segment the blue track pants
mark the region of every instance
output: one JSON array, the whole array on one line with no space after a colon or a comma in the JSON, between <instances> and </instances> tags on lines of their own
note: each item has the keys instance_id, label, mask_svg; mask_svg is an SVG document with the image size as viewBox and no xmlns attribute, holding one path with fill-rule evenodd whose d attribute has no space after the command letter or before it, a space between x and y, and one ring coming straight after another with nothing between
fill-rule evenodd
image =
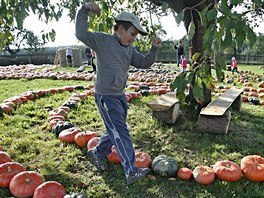
<instances>
[{"instance_id":1,"label":"blue track pants","mask_svg":"<svg viewBox=\"0 0 264 198\"><path fill-rule=\"evenodd\" d=\"M125 95L103 95L95 94L95 101L98 107L100 113L102 117L107 131L101 137L99 145L96 148L95 152L99 158L105 158L111 151L112 145L114 145L119 156L126 175L128 175L136 169L134 165L135 161L135 153L130 135L128 129L126 122L127 114L127 103Z\"/></svg>"}]
</instances>

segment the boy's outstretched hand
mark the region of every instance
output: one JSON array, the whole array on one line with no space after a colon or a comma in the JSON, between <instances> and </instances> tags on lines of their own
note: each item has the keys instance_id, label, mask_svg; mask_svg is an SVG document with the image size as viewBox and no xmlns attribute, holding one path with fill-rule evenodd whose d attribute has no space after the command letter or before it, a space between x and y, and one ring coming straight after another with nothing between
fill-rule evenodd
<instances>
[{"instance_id":1,"label":"boy's outstretched hand","mask_svg":"<svg viewBox=\"0 0 264 198\"><path fill-rule=\"evenodd\" d=\"M101 10L99 6L95 3L91 2L87 3L84 4L86 5L84 5L86 9L90 12L92 12L98 16L100 15Z\"/></svg>"},{"instance_id":2,"label":"boy's outstretched hand","mask_svg":"<svg viewBox=\"0 0 264 198\"><path fill-rule=\"evenodd\" d=\"M161 39L157 37L154 37L152 40L152 46L155 47L160 47L161 45Z\"/></svg>"}]
</instances>

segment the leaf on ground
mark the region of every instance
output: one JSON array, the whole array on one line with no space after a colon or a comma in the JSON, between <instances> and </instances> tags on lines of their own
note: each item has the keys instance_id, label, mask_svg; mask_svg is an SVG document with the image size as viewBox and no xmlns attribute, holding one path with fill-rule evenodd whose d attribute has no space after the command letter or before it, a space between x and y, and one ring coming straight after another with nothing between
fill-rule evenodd
<instances>
[{"instance_id":1,"label":"leaf on ground","mask_svg":"<svg viewBox=\"0 0 264 198\"><path fill-rule=\"evenodd\" d=\"M149 174L148 176L147 174L147 178L151 180L156 180L157 178L153 175Z\"/></svg>"}]
</instances>

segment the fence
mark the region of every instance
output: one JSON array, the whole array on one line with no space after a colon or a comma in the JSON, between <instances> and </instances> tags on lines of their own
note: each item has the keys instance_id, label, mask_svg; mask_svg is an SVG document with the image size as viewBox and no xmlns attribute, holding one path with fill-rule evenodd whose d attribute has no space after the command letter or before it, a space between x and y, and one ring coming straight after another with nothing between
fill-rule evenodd
<instances>
[{"instance_id":1,"label":"fence","mask_svg":"<svg viewBox=\"0 0 264 198\"><path fill-rule=\"evenodd\" d=\"M41 65L44 64L54 64L55 54L56 53L52 54L45 53L47 54L42 54L22 55L0 55L0 66L14 65L29 64ZM236 57L240 65L241 64L247 64L264 65L264 55L237 55ZM175 52L166 52L160 51L158 54L157 60L158 62L171 63L176 63L177 57ZM228 54L225 54L221 55L225 60L227 64L230 64L231 62L232 55ZM82 61L85 62L87 61L86 57L84 53L82 53ZM185 57L187 57L187 62L189 59L189 54L185 54Z\"/></svg>"},{"instance_id":2,"label":"fence","mask_svg":"<svg viewBox=\"0 0 264 198\"><path fill-rule=\"evenodd\" d=\"M262 55L237 55L236 58L238 60L239 64L264 65L264 54ZM177 61L177 56L175 52L164 52L160 51L158 55L158 61L160 62L164 62L169 63L167 62L176 63ZM224 59L227 64L231 64L231 59L233 56L234 55L226 54L221 54L223 55L219 55ZM189 54L187 53L185 54L184 54L187 59L188 63L189 61Z\"/></svg>"}]
</instances>

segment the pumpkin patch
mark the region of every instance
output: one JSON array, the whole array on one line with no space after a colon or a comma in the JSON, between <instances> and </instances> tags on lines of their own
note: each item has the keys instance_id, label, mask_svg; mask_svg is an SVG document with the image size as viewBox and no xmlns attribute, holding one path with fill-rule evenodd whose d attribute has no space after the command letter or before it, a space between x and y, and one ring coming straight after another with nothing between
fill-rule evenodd
<instances>
[{"instance_id":1,"label":"pumpkin patch","mask_svg":"<svg viewBox=\"0 0 264 198\"><path fill-rule=\"evenodd\" d=\"M169 179L165 178L154 179L163 181L166 179L173 184L179 182L178 177L182 180L179 183L189 185L194 181L183 181L192 179L198 183L205 185L211 184L215 178L229 182L238 181L241 177L243 173L246 178L251 181L261 182L263 177L261 170L263 166L261 162L254 162L257 168L256 172L251 168L244 168L242 171L242 160L244 166L246 163L242 159L241 164L241 168L236 166L234 162L223 160L218 162L213 166L214 178L210 168L196 169L192 170L185 167L181 167L181 163L191 165L185 162L189 159L185 156L181 158L182 152L176 157L182 161L176 162L173 156L162 156L158 155L152 162L149 154L135 151L136 161L135 165L138 167L151 167L154 176L170 177ZM61 143L60 147L67 149L80 149L77 160L82 159L80 155L84 153L86 149L94 148L100 141L99 133L91 131L80 131L77 133L70 132L74 126L70 123L71 119L75 123L76 111L79 111L83 104L88 101L82 102L82 100L87 100L88 96L93 96L95 90L85 90L85 93L75 93L64 103L60 101L61 106L44 114L38 117L46 116L47 122L47 129L52 131L57 135L58 139L65 143L76 143L77 147L74 145L67 145ZM131 83L131 86L127 86L127 89L131 89L133 92L126 93L127 101L131 101L135 99L145 100L144 96L150 96L163 94L169 91L169 83L157 83L162 82L161 77L156 78L157 82L152 82L153 78L149 77L147 81L143 76L133 76L133 78L141 80L136 83ZM71 91L75 90L75 86L70 86L65 89L59 88L44 90L31 91L18 97L11 97L1 104L10 106L10 111L2 113L4 114L8 113L5 117L14 116L19 110L19 105L23 106L27 101L36 104L38 97L48 97L52 94L59 94L66 90ZM17 163L10 158L10 162L3 162L0 166L0 186L8 188L7 182L1 179L7 179L8 177L12 178L22 172L26 172L26 168L21 167L20 171L9 164ZM244 88L247 90L242 97L243 102L249 102L257 105L262 101L256 102L262 95L263 88L257 89L251 86L251 84L246 84L250 87ZM149 150L151 155L159 153L170 153L166 149L166 145L171 143L170 139L165 136L160 137L152 136L161 142L159 150ZM70 187L63 177L60 181L69 189L80 189L92 185L93 180L89 181L89 177L87 183L77 181ZM52 186L43 191L48 197L60 197L59 193L60 189L59 185L54 185L55 181L53 183L55 191ZM112 148L112 153L107 157L109 161L120 164L120 160L114 148ZM50 182L44 182L37 187L34 192L33 198L41 197L36 190L42 186L49 186L45 183L52 183ZM93 123L89 119L88 128L92 128L101 130L101 126ZM75 180L79 180L79 174L84 171L71 168L70 169L76 176ZM4 142L5 150L11 150L14 157L13 147ZM6 175L1 174L1 167L9 167L5 172ZM46 129L44 123L41 129L39 138L42 138L41 135ZM224 86L216 95L228 89L228 86ZM48 141L55 137L51 132L49 137L45 137ZM53 105L46 105L43 109L50 110ZM142 142L135 142L136 148L140 148ZM146 146L142 146L143 149L149 149L147 144L152 141L146 141ZM133 121L131 131L136 130ZM58 160L63 160L65 156L58 156ZM47 174L47 180L54 175ZM88 84L87 87L78 87L80 90L88 88ZM77 193L67 196L72 197L76 197ZM36 170L44 168L36 165ZM62 194L66 194L64 186L64 191L61 187ZM37 162L37 158L32 160L32 162ZM89 85L89 88L93 88L93 85ZM255 102L251 99L255 96ZM55 114L61 111L63 114ZM135 101L131 106L137 104ZM27 147L23 147L27 152ZM2 156L0 156L0 161L2 160ZM71 114L71 110L75 112ZM31 167L32 164L26 166ZM60 166L56 163L56 167ZM70 133L65 133L66 130ZM206 160L204 162L206 167ZM34 163L32 166L35 168ZM23 160L23 157L19 158Z\"/></svg>"}]
</instances>

